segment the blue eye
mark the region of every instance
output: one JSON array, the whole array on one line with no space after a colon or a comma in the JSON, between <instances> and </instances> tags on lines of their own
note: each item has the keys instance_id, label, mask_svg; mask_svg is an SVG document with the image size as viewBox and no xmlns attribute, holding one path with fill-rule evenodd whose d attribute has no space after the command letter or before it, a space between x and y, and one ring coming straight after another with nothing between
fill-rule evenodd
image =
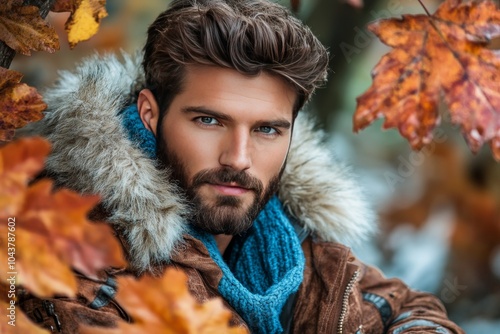
<instances>
[{"instance_id":1,"label":"blue eye","mask_svg":"<svg viewBox=\"0 0 500 334\"><path fill-rule=\"evenodd\" d=\"M209 125L214 125L218 124L218 122L215 118L206 116L203 116L198 118L201 123Z\"/></svg>"},{"instance_id":2,"label":"blue eye","mask_svg":"<svg viewBox=\"0 0 500 334\"><path fill-rule=\"evenodd\" d=\"M278 133L276 129L272 127L268 126L261 126L260 128L259 126L259 131L266 134L273 135Z\"/></svg>"}]
</instances>

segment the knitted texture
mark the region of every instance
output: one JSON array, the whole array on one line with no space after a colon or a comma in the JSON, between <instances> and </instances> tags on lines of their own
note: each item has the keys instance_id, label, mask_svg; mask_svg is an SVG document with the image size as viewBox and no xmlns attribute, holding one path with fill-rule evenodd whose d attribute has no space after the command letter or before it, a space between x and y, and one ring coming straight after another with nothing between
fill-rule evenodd
<instances>
[{"instance_id":1,"label":"knitted texture","mask_svg":"<svg viewBox=\"0 0 500 334\"><path fill-rule=\"evenodd\" d=\"M122 117L122 121L123 125L127 131L128 137L132 143L142 150L149 158L154 159L156 156L156 141L153 133L144 127L139 115L138 109L136 103L127 107L120 112Z\"/></svg>"},{"instance_id":2,"label":"knitted texture","mask_svg":"<svg viewBox=\"0 0 500 334\"><path fill-rule=\"evenodd\" d=\"M305 260L298 238L291 224L283 210L282 204L277 197L273 197L261 212L246 235L240 238L235 237L234 244L229 257L226 263L219 252L213 236L202 231L192 229L192 235L202 241L207 248L212 258L222 270L223 276L218 287L220 293L247 323L253 333L279 333L283 331L279 319L281 311L286 301L291 294L297 291L303 279Z\"/></svg>"}]
</instances>

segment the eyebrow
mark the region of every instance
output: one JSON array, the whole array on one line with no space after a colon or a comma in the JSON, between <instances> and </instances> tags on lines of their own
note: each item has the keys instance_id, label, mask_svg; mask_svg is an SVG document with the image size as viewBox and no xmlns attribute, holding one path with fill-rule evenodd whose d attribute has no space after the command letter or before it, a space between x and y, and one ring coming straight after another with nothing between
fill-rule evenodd
<instances>
[{"instance_id":1,"label":"eyebrow","mask_svg":"<svg viewBox=\"0 0 500 334\"><path fill-rule=\"evenodd\" d=\"M202 106L192 106L188 107L182 108L182 113L201 113L221 120L230 121L235 120L231 116L212 110ZM262 124L262 125L286 129L288 129L291 127L291 123L285 119L276 119L278 120L264 121L258 122Z\"/></svg>"},{"instance_id":2,"label":"eyebrow","mask_svg":"<svg viewBox=\"0 0 500 334\"><path fill-rule=\"evenodd\" d=\"M207 115L212 116L221 120L229 121L233 121L233 118L230 116L201 106L197 107L196 107L190 106L192 107L186 107L182 109L182 112L187 113L202 113Z\"/></svg>"}]
</instances>

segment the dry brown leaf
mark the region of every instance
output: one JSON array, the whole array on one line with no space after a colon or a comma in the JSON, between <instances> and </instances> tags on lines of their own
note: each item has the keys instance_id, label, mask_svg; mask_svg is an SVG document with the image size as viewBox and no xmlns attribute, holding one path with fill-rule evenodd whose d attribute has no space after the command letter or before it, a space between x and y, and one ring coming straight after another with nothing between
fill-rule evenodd
<instances>
[{"instance_id":1,"label":"dry brown leaf","mask_svg":"<svg viewBox=\"0 0 500 334\"><path fill-rule=\"evenodd\" d=\"M7 86L14 85L18 83L19 83L23 76L23 74L19 72L13 70L9 70L2 67L0 67L0 91L7 87Z\"/></svg>"},{"instance_id":2,"label":"dry brown leaf","mask_svg":"<svg viewBox=\"0 0 500 334\"><path fill-rule=\"evenodd\" d=\"M1 300L0 301L0 314L2 321L0 321L0 333L5 334L17 334L21 333L26 334L48 334L49 332L37 326L29 320L19 308L19 305L15 305L15 318L9 318L11 310L8 308L12 305ZM11 319L16 319L13 323L15 326L10 325Z\"/></svg>"},{"instance_id":3,"label":"dry brown leaf","mask_svg":"<svg viewBox=\"0 0 500 334\"><path fill-rule=\"evenodd\" d=\"M73 48L80 42L87 40L97 33L101 20L108 15L105 8L106 0L58 0L51 9L56 12L64 12L68 11L72 13L65 25L65 29L68 34L68 40L71 48Z\"/></svg>"},{"instance_id":4,"label":"dry brown leaf","mask_svg":"<svg viewBox=\"0 0 500 334\"><path fill-rule=\"evenodd\" d=\"M76 282L71 267L89 276L95 275L98 270L112 266L120 267L125 265L120 245L114 237L109 226L89 222L86 217L87 213L99 200L96 196L82 197L68 190L52 191L52 181L42 180L27 188L28 181L41 167L41 163L49 148L48 144L44 139L36 138L13 142L0 149L0 221L15 223L0 225L0 245L4 245L0 254L0 263L9 264L8 271L0 271L0 281L5 281L11 271L16 273L16 284L21 285L39 297L48 297L57 294L74 295L76 291ZM9 263L9 257L15 257L15 263Z\"/></svg>"},{"instance_id":5,"label":"dry brown leaf","mask_svg":"<svg viewBox=\"0 0 500 334\"><path fill-rule=\"evenodd\" d=\"M23 0L3 0L1 4L0 2L0 12L4 12L9 11L14 7L21 6L23 2Z\"/></svg>"},{"instance_id":6,"label":"dry brown leaf","mask_svg":"<svg viewBox=\"0 0 500 334\"><path fill-rule=\"evenodd\" d=\"M98 329L94 327L88 327L82 328L81 333L98 334L125 333L129 334L148 333L197 333L202 334L229 333L233 334L246 333L245 329L238 327L229 327L228 323L231 317L231 312L223 307L222 299L214 299L202 304L198 303L188 291L186 275L182 272L169 268L161 278L143 277L139 280L127 277L118 277L118 287L117 300L133 318L134 323L120 322L117 329Z\"/></svg>"},{"instance_id":7,"label":"dry brown leaf","mask_svg":"<svg viewBox=\"0 0 500 334\"><path fill-rule=\"evenodd\" d=\"M50 10L54 12L72 12L73 10L76 6L78 0L56 0L53 4Z\"/></svg>"},{"instance_id":8,"label":"dry brown leaf","mask_svg":"<svg viewBox=\"0 0 500 334\"><path fill-rule=\"evenodd\" d=\"M405 15L400 19L386 19L377 21L368 27L385 43L395 49L383 56L372 72L373 84L364 94L357 99L358 104L354 118L354 130L358 131L371 123L377 118L385 117L384 128L398 127L401 135L408 139L413 148L419 149L432 141L432 131L439 122L438 109L439 98L442 92L451 116L452 122L460 126L470 148L475 153L485 143L489 142L496 160L500 160L500 53L487 49L489 40L500 34L500 12L493 1L471 2L464 2L449 0L442 4L432 16L422 15Z\"/></svg>"},{"instance_id":9,"label":"dry brown leaf","mask_svg":"<svg viewBox=\"0 0 500 334\"><path fill-rule=\"evenodd\" d=\"M40 120L43 116L42 111L46 109L47 105L42 101L42 97L38 93L36 89L23 83L19 83L22 77L21 73L0 67L0 141L10 141L14 135L15 129L20 128L31 122Z\"/></svg>"},{"instance_id":10,"label":"dry brown leaf","mask_svg":"<svg viewBox=\"0 0 500 334\"><path fill-rule=\"evenodd\" d=\"M31 51L47 51L52 53L59 48L59 40L55 31L40 15L38 7L32 6L24 6L20 1L10 1L0 7L0 40L4 41L8 46L16 51L25 55L31 55Z\"/></svg>"}]
</instances>

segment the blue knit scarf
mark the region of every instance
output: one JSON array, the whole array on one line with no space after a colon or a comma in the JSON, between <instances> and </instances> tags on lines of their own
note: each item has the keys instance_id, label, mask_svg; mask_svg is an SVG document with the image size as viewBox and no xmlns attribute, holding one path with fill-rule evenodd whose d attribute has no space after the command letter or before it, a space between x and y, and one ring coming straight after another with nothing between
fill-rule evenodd
<instances>
[{"instance_id":1,"label":"blue knit scarf","mask_svg":"<svg viewBox=\"0 0 500 334\"><path fill-rule=\"evenodd\" d=\"M221 269L223 273L218 289L220 293L247 323L253 333L279 333L283 331L279 320L279 316L286 301L291 294L297 291L303 279L303 273L305 261L299 240L277 197L273 197L262 210L245 236L240 238L235 237L229 257L225 263L218 249L213 236L205 232L193 229L191 234L196 238L202 241L207 248L212 258Z\"/></svg>"},{"instance_id":2,"label":"blue knit scarf","mask_svg":"<svg viewBox=\"0 0 500 334\"><path fill-rule=\"evenodd\" d=\"M289 296L297 291L303 279L305 260L299 240L294 229L286 215L279 200L276 196L271 199L260 213L250 229L241 237L234 237L228 258L224 260L218 249L213 235L191 227L191 235L203 242L214 262L221 268L223 275L218 285L219 292L246 322L253 333L279 333L283 331L279 318L282 309ZM132 142L152 158L156 156L156 146L153 134L145 128L139 118L136 106L130 106L122 111L123 123Z\"/></svg>"}]
</instances>

